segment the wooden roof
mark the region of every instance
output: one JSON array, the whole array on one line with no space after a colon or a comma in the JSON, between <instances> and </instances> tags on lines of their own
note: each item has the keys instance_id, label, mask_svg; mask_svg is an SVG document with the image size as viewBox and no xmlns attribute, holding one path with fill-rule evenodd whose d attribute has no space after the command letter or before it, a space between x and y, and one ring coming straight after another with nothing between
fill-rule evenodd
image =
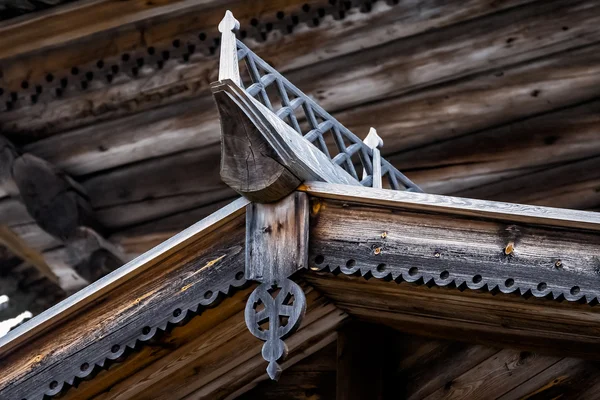
<instances>
[{"instance_id":1,"label":"wooden roof","mask_svg":"<svg viewBox=\"0 0 600 400\"><path fill-rule=\"evenodd\" d=\"M227 184L252 200L270 203L292 192L289 202L259 205L240 199L70 297L8 335L0 342L6 374L0 383L2 397L37 399L63 394L69 396L139 398L222 398L241 395L263 379L262 358L269 360L269 377L277 378L285 337L291 353L282 365L285 369L336 341L339 348L364 339L341 325L350 320L372 322L416 335L538 351L548 358L526 390L517 378L502 393L524 393L581 361L562 356L598 359L594 306L598 301L598 217L595 213L414 193L421 189L388 162L398 165L428 191L466 193L472 197L503 198L533 190L556 195L557 204L595 204L595 196L574 195L569 186L589 188L589 175L571 173L594 166L594 124L581 129L569 119L595 103L582 100L572 106L564 92L541 108L532 102L557 86L527 92L518 110L493 108L505 101L511 108L532 68L539 74L557 54L573 62L581 51L587 64L593 30L571 29L564 19L594 16L591 2L495 2L492 8L476 0L460 6L431 5L448 13L431 18L405 5L342 2L256 5L230 4L252 28L237 34L313 93L317 101L340 113L334 118L253 53L226 28L221 39L209 26L223 9L218 3L153 5L125 4L114 13L103 1L83 3L23 21L49 27L46 39L0 48L4 110L0 117L3 129L1 174L5 222L0 238L8 248L6 267L36 283L19 291L53 290L41 307L92 281L180 228L188 220L220 206L235 195L217 179L206 189L204 178L217 164L216 126L205 94L219 44L222 54L239 55L250 63L253 85L247 86L230 69L211 90L221 113L222 147L221 175ZM277 336L263 337L260 312L245 321L253 335L267 341L262 351L240 322L256 294L272 283L286 291L283 280L298 288L296 299L307 297L307 313L277 308L295 327ZM518 146L515 160L511 150L529 125L560 129L555 116L566 117L565 133L583 142L547 164L547 148L564 139L543 133L543 148ZM239 137L268 150L253 158L270 161L242 179L241 147L228 139L242 119L246 134ZM365 128L353 116L370 125L380 108L391 122L380 160L377 141L368 146L350 131ZM512 26L539 33L562 21L561 28L526 42L512 35L498 48L496 36L474 35L479 24L500 35L509 18ZM98 24L74 25L66 37L54 24L103 11L107 14ZM355 371L345 367L338 350L337 393L359 394L338 379ZM279 218L276 230L293 230L292 242L273 241L268 219ZM302 41L318 38L324 45L307 56L294 53ZM408 19L400 30L384 29L396 11ZM432 66L407 50L422 50L425 43L435 57ZM435 398L453 397L452 382L428 393ZM483 162L471 160L480 145L495 145ZM269 84L282 98L278 109L270 103ZM507 91L503 76L518 77L515 92ZM396 121L394 115L409 115L413 101L418 119ZM363 186L380 186L380 174L399 192ZM182 176L198 183L199 192L182 185ZM501 353L477 361L489 369ZM378 39L363 51L363 35ZM9 39L16 31L8 24L0 28ZM547 176L565 183L558 188L548 185ZM453 98L447 93L456 86L465 92ZM258 192L248 186L250 177L258 181ZM297 253L291 262L284 250L293 248ZM437 113L422 111L432 106L443 104ZM554 204L547 196L533 204ZM428 156L434 164L417 168ZM269 332L287 326L279 320ZM279 258L269 260L269 245ZM473 105L474 93L486 95ZM584 387L593 387L594 371ZM473 359L466 373L478 368ZM238 106L239 117L227 114ZM182 171L172 177L175 163ZM265 12L265 20L250 17ZM446 44L440 34L455 39ZM15 269L15 257L25 261ZM335 133L327 144L326 131ZM401 56L388 58L391 49Z\"/></svg>"},{"instance_id":2,"label":"wooden roof","mask_svg":"<svg viewBox=\"0 0 600 400\"><path fill-rule=\"evenodd\" d=\"M565 252L572 250L582 261L596 252L598 219L595 213L572 211L573 225L551 215L557 210L521 206L515 221L507 221L506 210L518 206L491 202L486 209L464 199L367 188L355 196L344 194L344 186L311 182L302 188L312 197L310 232L309 269L294 278L303 284L307 299L307 313L298 332L286 340L290 350L284 369L334 342L341 323L350 319L374 322L413 334L542 352L543 356L473 347L472 358L462 367L452 371L457 380L454 390L440 388L439 398L452 398L454 394L477 368L477 363L494 365L516 357L515 363L536 366L503 383L521 394L526 377L549 370L534 382L557 378L566 367L589 365L571 357L598 358L600 353L596 336L597 309L580 301L595 298L590 291L597 290L594 266L578 262ZM265 378L260 342L248 332L243 319L245 303L255 285L247 286L243 273L246 230L244 219L246 200L240 199L27 323L5 337L0 348L3 372L0 395L7 398L22 397L32 400L61 393L68 398L167 398L223 398L240 395ZM503 242L484 244L505 226L519 226L520 235L510 263L494 262L504 270L499 276L485 260L504 254ZM543 264L556 254L564 258L564 267L550 272ZM571 246L578 242L578 250L558 247L548 226L563 227L554 233ZM492 279L514 277L515 287L497 287ZM544 280L548 290L528 286L527 279ZM572 297L570 278L581 285L581 293ZM432 239L440 244L439 255L426 253L432 249ZM476 226L479 243L466 233ZM579 302L556 302L555 296ZM332 252L332 247L343 246L344 252ZM410 226L418 221L419 229L413 232ZM385 195L397 192L398 200ZM494 295L498 290L514 294ZM340 211L347 219L341 224ZM422 240L410 239L421 234Z\"/></svg>"},{"instance_id":3,"label":"wooden roof","mask_svg":"<svg viewBox=\"0 0 600 400\"><path fill-rule=\"evenodd\" d=\"M354 132L363 135L374 125L384 140L383 155L427 192L495 200L592 210L598 208L595 82L596 3L587 1L469 0L460 4L368 1L314 1L226 2L243 25L239 38ZM26 153L40 157L81 184L103 236L126 252L125 261L147 250L232 200L236 195L218 179L218 116L210 97L209 84L216 79L220 36L216 29L226 7L217 0L204 2L76 2L0 27L0 125L2 133ZM33 224L28 212L16 198L6 195L0 203L0 219L34 250L41 253L63 281L58 286L28 264L19 264L25 255L6 252L4 273L21 288L11 297L24 299L15 308L2 311L5 318L27 308L37 313L85 284L64 250L63 244Z\"/></svg>"}]
</instances>

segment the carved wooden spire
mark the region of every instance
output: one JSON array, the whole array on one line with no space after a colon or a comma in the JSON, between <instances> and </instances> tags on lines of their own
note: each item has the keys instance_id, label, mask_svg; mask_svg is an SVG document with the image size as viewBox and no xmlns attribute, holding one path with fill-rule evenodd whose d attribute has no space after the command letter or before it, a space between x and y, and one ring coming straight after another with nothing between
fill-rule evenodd
<instances>
[{"instance_id":1,"label":"carved wooden spire","mask_svg":"<svg viewBox=\"0 0 600 400\"><path fill-rule=\"evenodd\" d=\"M229 79L239 86L241 82L239 72L236 37L232 30L240 29L240 24L238 20L236 20L231 11L227 10L224 17L218 26L218 29L221 34L221 47L220 58L219 81Z\"/></svg>"},{"instance_id":2,"label":"carved wooden spire","mask_svg":"<svg viewBox=\"0 0 600 400\"><path fill-rule=\"evenodd\" d=\"M372 182L373 180L372 187L377 188L382 188L382 180L381 161L381 157L379 148L383 147L383 140L379 136L375 128L371 127L369 132L367 136L364 140L364 142L368 147L372 149L373 153L372 160ZM363 169L363 179L366 179L368 175L367 169Z\"/></svg>"}]
</instances>

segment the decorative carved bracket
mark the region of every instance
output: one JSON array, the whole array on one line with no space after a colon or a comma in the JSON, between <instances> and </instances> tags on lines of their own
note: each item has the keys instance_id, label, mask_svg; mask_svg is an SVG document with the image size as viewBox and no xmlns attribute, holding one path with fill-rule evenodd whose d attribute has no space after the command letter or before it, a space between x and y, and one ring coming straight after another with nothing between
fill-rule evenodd
<instances>
[{"instance_id":1,"label":"decorative carved bracket","mask_svg":"<svg viewBox=\"0 0 600 400\"><path fill-rule=\"evenodd\" d=\"M287 347L283 341L298 328L305 313L306 301L302 288L288 278L299 269L306 268L308 263L308 196L304 193L296 192L276 203L263 204L256 203L248 204L246 218L246 279L262 282L253 292L248 300L245 311L246 324L253 335L265 342L262 350L263 358L269 362L267 372L271 379L278 380L282 370L278 363L287 355Z\"/></svg>"}]
</instances>

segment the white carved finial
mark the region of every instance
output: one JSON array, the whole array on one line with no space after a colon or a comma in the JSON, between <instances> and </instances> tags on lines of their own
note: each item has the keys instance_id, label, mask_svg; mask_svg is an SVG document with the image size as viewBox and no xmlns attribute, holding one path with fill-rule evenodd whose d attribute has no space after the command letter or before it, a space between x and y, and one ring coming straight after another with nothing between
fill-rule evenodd
<instances>
[{"instance_id":1,"label":"white carved finial","mask_svg":"<svg viewBox=\"0 0 600 400\"><path fill-rule=\"evenodd\" d=\"M364 140L363 142L368 146L373 149L375 148L379 148L383 147L383 141L379 136L375 128L371 127L369 132L367 136Z\"/></svg>"},{"instance_id":2,"label":"white carved finial","mask_svg":"<svg viewBox=\"0 0 600 400\"><path fill-rule=\"evenodd\" d=\"M240 25L239 21L235 18L231 12L231 11L227 10L224 17L219 24L218 27L219 32L224 33L239 29Z\"/></svg>"},{"instance_id":3,"label":"white carved finial","mask_svg":"<svg viewBox=\"0 0 600 400\"><path fill-rule=\"evenodd\" d=\"M373 150L373 155L372 159L373 171L372 178L373 176L373 182L372 186L375 188L382 188L381 160L380 149L383 145L383 140L379 136L375 128L371 127L369 132L367 136L363 142L369 147ZM367 171L363 168L363 180L368 176Z\"/></svg>"},{"instance_id":4,"label":"white carved finial","mask_svg":"<svg viewBox=\"0 0 600 400\"><path fill-rule=\"evenodd\" d=\"M221 35L220 67L219 70L219 81L229 79L236 83L239 87L241 83L240 79L237 52L237 41L233 30L236 30L240 28L240 24L238 20L236 20L231 11L227 10L224 17L217 27Z\"/></svg>"}]
</instances>

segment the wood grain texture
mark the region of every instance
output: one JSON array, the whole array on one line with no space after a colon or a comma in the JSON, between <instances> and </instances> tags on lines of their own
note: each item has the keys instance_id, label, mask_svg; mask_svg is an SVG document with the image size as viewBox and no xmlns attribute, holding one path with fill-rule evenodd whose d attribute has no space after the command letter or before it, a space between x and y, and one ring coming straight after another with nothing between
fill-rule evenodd
<instances>
[{"instance_id":1,"label":"wood grain texture","mask_svg":"<svg viewBox=\"0 0 600 400\"><path fill-rule=\"evenodd\" d=\"M307 273L305 279L318 290L324 293L340 308L352 316L367 322L384 324L405 333L432 338L452 340L495 347L506 347L556 356L564 356L598 360L599 356L595 322L598 312L586 305L550 302L546 299L524 298L480 292L460 291L454 288L431 287L383 281L376 279L364 280L363 278L326 275L311 275Z\"/></svg>"},{"instance_id":2,"label":"wood grain texture","mask_svg":"<svg viewBox=\"0 0 600 400\"><path fill-rule=\"evenodd\" d=\"M411 212L398 209L386 209L344 202L323 201L315 200L313 204L310 250L311 268L379 278L471 289L507 293L594 304L598 301L600 280L597 256L600 238L596 232L561 230L538 227L533 224L490 221Z\"/></svg>"},{"instance_id":3,"label":"wood grain texture","mask_svg":"<svg viewBox=\"0 0 600 400\"><path fill-rule=\"evenodd\" d=\"M298 188L312 196L343 201L351 201L366 204L428 212L432 212L508 221L562 227L598 230L600 219L597 213L572 210L489 201L419 193L402 192L383 189L364 188L357 188L318 182L307 182Z\"/></svg>"},{"instance_id":4,"label":"wood grain texture","mask_svg":"<svg viewBox=\"0 0 600 400\"><path fill-rule=\"evenodd\" d=\"M523 382L557 362L556 357L543 356L538 354L505 349L501 351L455 379L448 385L424 398L429 400L438 399L489 399L492 389L495 396L500 396L513 387Z\"/></svg>"},{"instance_id":5,"label":"wood grain texture","mask_svg":"<svg viewBox=\"0 0 600 400\"><path fill-rule=\"evenodd\" d=\"M3 359L3 369L6 373L2 378L0 395L9 398L41 399L44 395L53 396L91 374L97 368L107 368L110 362L124 357L129 349L134 349L141 342L149 340L159 332L168 330L170 326L177 324L215 302L220 296L229 294L232 288L239 287L246 283L243 275L244 233L244 217L239 216L196 240L178 252L162 260L154 259L152 269L146 271L143 286L131 279L97 301L77 318L71 313L70 322L55 328L52 335L44 335L28 342L27 346ZM84 333L97 332L91 336Z\"/></svg>"},{"instance_id":6,"label":"wood grain texture","mask_svg":"<svg viewBox=\"0 0 600 400\"><path fill-rule=\"evenodd\" d=\"M39 335L80 310L90 306L97 299L104 296L113 289L129 281L144 271L169 258L185 247L189 246L220 227L243 214L248 203L245 199L239 199L186 229L105 277L97 281L63 302L42 314L30 323L24 325L0 339L0 353L4 356L15 349L26 341L30 341Z\"/></svg>"},{"instance_id":7,"label":"wood grain texture","mask_svg":"<svg viewBox=\"0 0 600 400\"><path fill-rule=\"evenodd\" d=\"M264 136L260 129L235 99L220 83L213 87L213 95L218 108L221 125L221 167L220 174L223 181L229 186L252 201L263 202L270 202L279 200L290 193L301 183L300 179L286 167L285 163L269 143L268 136Z\"/></svg>"},{"instance_id":8,"label":"wood grain texture","mask_svg":"<svg viewBox=\"0 0 600 400\"><path fill-rule=\"evenodd\" d=\"M308 268L308 230L309 208L308 197L305 193L295 192L277 203L263 204L253 203L247 206L246 217L246 279L270 284L284 280L299 270Z\"/></svg>"}]
</instances>

